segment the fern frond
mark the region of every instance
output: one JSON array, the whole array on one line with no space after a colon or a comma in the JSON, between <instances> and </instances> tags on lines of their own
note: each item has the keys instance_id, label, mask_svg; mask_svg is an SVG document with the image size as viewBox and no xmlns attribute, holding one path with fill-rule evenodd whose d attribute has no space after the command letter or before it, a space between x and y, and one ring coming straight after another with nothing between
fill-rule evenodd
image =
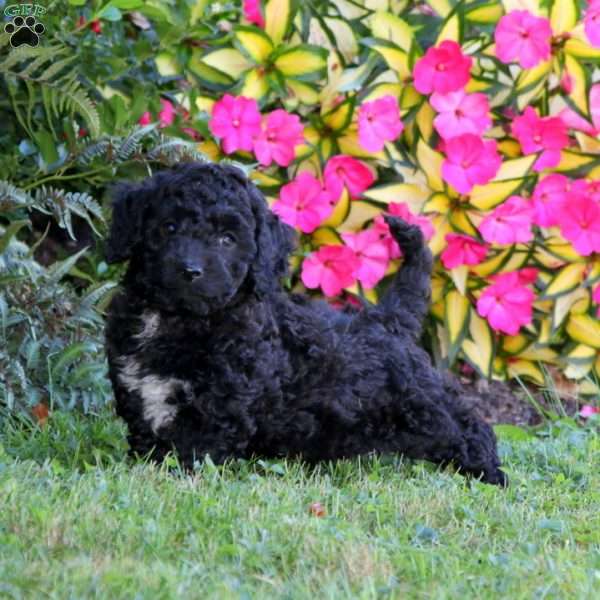
<instances>
[{"instance_id":1,"label":"fern frond","mask_svg":"<svg viewBox=\"0 0 600 600\"><path fill-rule=\"evenodd\" d=\"M120 145L116 150L116 155L119 161L127 161L136 152L140 149L140 142L146 137L154 133L157 127L157 123L155 123L144 126L135 128L128 137L124 139Z\"/></svg>"},{"instance_id":2,"label":"fern frond","mask_svg":"<svg viewBox=\"0 0 600 600\"><path fill-rule=\"evenodd\" d=\"M170 166L180 162L189 162L194 161L207 162L208 158L202 153L197 150L196 143L177 138L173 139L169 139L161 138L161 142L147 152L147 159L151 160L155 160Z\"/></svg>"}]
</instances>

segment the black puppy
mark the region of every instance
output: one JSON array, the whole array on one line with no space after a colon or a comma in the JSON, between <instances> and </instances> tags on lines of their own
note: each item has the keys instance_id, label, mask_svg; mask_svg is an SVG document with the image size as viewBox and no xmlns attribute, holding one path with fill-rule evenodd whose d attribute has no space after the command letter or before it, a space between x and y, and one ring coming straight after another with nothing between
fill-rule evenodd
<instances>
[{"instance_id":1,"label":"black puppy","mask_svg":"<svg viewBox=\"0 0 600 600\"><path fill-rule=\"evenodd\" d=\"M389 216L387 221L404 254L404 264L379 304L351 314L335 310L323 302L284 292L280 285L293 244L294 232L271 213L262 195L241 171L231 166L192 164L158 174L139 184L123 184L117 190L107 256L109 263L130 260L122 291L111 303L107 328L108 355L118 414L127 421L132 452L160 459L173 448L187 467L208 453L216 463L234 457L269 456L299 456L310 462L381 452L394 452L443 464L452 463L462 471L489 483L505 485L492 429L464 407L454 384L433 368L427 354L417 344L423 319L427 311L430 288L431 255L419 229Z\"/></svg>"}]
</instances>

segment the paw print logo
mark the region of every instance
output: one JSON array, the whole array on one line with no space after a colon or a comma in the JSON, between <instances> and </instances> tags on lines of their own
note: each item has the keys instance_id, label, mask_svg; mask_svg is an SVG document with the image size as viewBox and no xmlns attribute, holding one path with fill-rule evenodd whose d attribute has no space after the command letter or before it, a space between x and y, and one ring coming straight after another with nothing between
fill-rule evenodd
<instances>
[{"instance_id":1,"label":"paw print logo","mask_svg":"<svg viewBox=\"0 0 600 600\"><path fill-rule=\"evenodd\" d=\"M16 16L13 20L5 25L4 30L7 34L10 34L10 44L14 49L22 45L28 45L32 47L37 47L39 43L39 38L45 31L45 26L33 16L29 16L25 18L21 16Z\"/></svg>"}]
</instances>

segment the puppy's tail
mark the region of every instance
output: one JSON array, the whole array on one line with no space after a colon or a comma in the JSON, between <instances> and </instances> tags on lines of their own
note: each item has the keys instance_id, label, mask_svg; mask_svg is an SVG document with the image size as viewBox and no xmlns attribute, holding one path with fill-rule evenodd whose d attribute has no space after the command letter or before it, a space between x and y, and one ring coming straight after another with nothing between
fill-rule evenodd
<instances>
[{"instance_id":1,"label":"puppy's tail","mask_svg":"<svg viewBox=\"0 0 600 600\"><path fill-rule=\"evenodd\" d=\"M403 254L403 263L379 304L379 308L392 323L396 323L405 330L409 330L415 337L420 336L423 320L428 311L431 294L431 285L432 255L425 242L423 234L418 226L411 225L399 218L388 215L384 217L392 235L398 244Z\"/></svg>"}]
</instances>

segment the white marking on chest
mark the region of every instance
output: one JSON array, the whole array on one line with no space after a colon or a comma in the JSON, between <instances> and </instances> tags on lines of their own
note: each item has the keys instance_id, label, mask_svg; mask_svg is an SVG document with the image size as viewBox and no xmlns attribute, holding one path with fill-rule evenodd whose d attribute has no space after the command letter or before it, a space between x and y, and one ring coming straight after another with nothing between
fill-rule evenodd
<instances>
[{"instance_id":1,"label":"white marking on chest","mask_svg":"<svg viewBox=\"0 0 600 600\"><path fill-rule=\"evenodd\" d=\"M123 385L131 392L137 392L143 401L143 416L150 424L152 430L155 434L162 427L171 423L177 414L177 406L166 402L183 388L184 393L189 393L190 389L189 383L177 378L166 378L155 375L148 375L140 376L140 365L132 358L124 358L120 360L122 367L118 376Z\"/></svg>"},{"instance_id":2,"label":"white marking on chest","mask_svg":"<svg viewBox=\"0 0 600 600\"><path fill-rule=\"evenodd\" d=\"M142 329L132 337L144 344L151 340L156 334L160 325L160 317L159 313L148 311L144 311L141 317Z\"/></svg>"}]
</instances>

